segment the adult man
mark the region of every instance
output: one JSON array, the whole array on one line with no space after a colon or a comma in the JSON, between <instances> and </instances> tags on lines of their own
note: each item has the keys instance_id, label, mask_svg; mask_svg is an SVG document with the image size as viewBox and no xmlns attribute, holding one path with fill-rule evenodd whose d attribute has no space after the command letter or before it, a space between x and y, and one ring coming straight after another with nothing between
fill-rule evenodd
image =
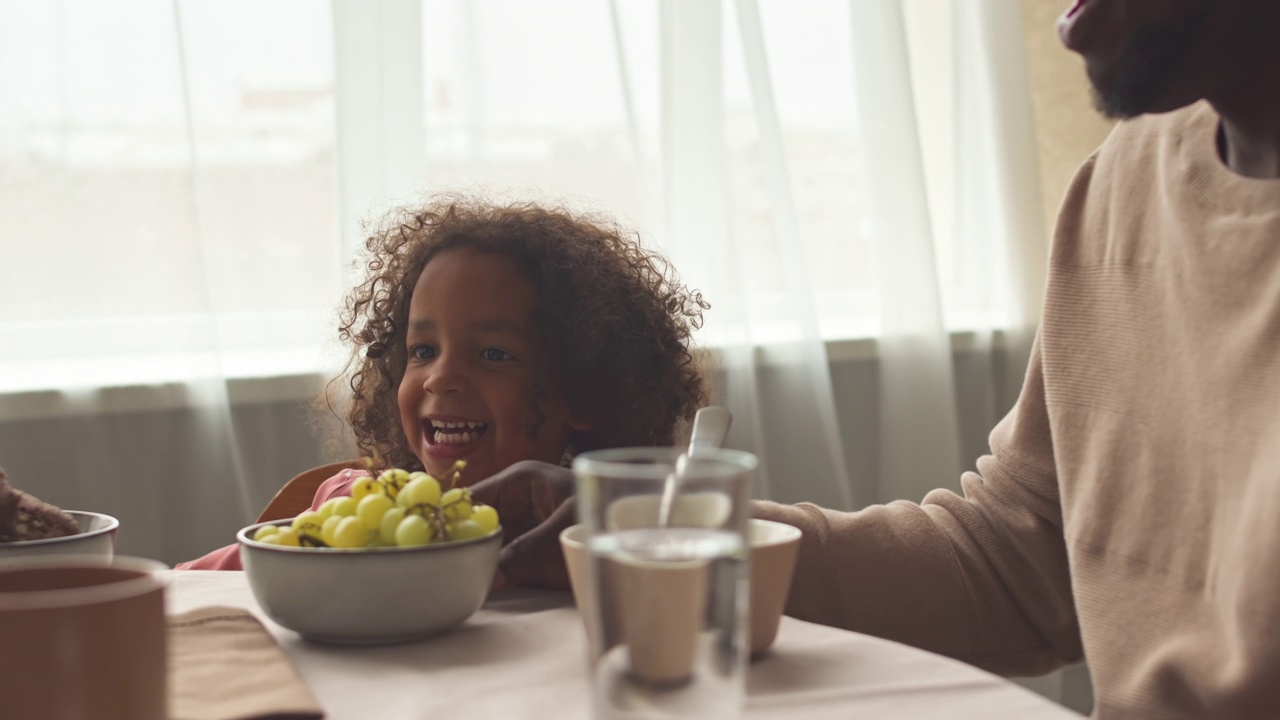
<instances>
[{"instance_id":1,"label":"adult man","mask_svg":"<svg viewBox=\"0 0 1280 720\"><path fill-rule=\"evenodd\" d=\"M964 497L936 490L918 504L899 502L851 513L761 502L756 514L800 526L806 535L788 609L794 616L897 639L1009 674L1034 674L1087 657L1093 674L1099 718L1178 717L1253 718L1280 715L1280 478L1280 266L1280 6L1273 0L1078 0L1058 23L1063 43L1082 55L1102 112L1125 120L1082 168L1064 200L1051 258L1044 316L1019 403L991 434L991 453L963 478ZM512 562L536 552L544 525L509 552Z\"/></svg>"}]
</instances>

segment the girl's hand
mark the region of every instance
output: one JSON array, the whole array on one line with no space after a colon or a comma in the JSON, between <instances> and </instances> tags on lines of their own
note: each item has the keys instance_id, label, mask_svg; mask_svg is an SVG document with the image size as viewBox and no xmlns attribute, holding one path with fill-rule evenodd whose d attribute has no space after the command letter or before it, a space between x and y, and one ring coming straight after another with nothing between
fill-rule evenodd
<instances>
[{"instance_id":1,"label":"girl's hand","mask_svg":"<svg viewBox=\"0 0 1280 720\"><path fill-rule=\"evenodd\" d=\"M521 461L490 477L471 486L473 498L496 509L501 520L504 535L498 570L494 583L494 590L520 585L569 590L568 576L559 539L560 531L576 522L573 472L567 468L537 461Z\"/></svg>"}]
</instances>

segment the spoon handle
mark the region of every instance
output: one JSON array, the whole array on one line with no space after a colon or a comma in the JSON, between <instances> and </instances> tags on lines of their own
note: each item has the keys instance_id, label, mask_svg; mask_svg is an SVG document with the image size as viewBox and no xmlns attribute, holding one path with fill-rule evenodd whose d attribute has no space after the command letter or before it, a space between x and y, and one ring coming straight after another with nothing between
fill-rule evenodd
<instances>
[{"instance_id":1,"label":"spoon handle","mask_svg":"<svg viewBox=\"0 0 1280 720\"><path fill-rule=\"evenodd\" d=\"M675 468L666 478L659 506L658 527L663 528L668 526L673 503L689 461L700 449L717 448L722 445L727 435L732 419L731 413L723 406L708 406L698 410L695 415L689 448L677 458Z\"/></svg>"},{"instance_id":2,"label":"spoon handle","mask_svg":"<svg viewBox=\"0 0 1280 720\"><path fill-rule=\"evenodd\" d=\"M719 448L725 440L729 431L732 421L732 414L723 406L708 406L698 410L695 416L688 453L693 454L697 448Z\"/></svg>"}]
</instances>

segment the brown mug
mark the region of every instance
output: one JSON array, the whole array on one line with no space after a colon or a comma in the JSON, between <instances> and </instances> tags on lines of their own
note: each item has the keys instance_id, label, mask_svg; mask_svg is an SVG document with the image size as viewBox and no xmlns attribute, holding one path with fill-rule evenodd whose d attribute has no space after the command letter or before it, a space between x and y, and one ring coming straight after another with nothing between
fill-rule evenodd
<instances>
[{"instance_id":1,"label":"brown mug","mask_svg":"<svg viewBox=\"0 0 1280 720\"><path fill-rule=\"evenodd\" d=\"M0 692L5 717L51 720L167 720L167 670L164 581L156 572L167 568L158 562L124 557L108 560L98 557L69 556L23 559L0 563L0 638L4 638L0 659Z\"/></svg>"}]
</instances>

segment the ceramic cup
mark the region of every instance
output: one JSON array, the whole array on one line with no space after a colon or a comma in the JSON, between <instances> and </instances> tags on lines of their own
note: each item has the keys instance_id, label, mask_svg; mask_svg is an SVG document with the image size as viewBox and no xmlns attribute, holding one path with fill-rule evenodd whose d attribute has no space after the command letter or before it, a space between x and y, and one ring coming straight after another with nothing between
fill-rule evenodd
<instances>
[{"instance_id":1,"label":"ceramic cup","mask_svg":"<svg viewBox=\"0 0 1280 720\"><path fill-rule=\"evenodd\" d=\"M774 642L785 606L800 544L801 530L783 523L753 518L749 523L750 557L749 602L749 645L753 658L764 654ZM594 589L585 579L587 557L583 541L585 532L583 526L579 524L565 529L560 535L575 603L582 613L586 630L590 634L594 625L594 619L585 615L595 608Z\"/></svg>"},{"instance_id":2,"label":"ceramic cup","mask_svg":"<svg viewBox=\"0 0 1280 720\"><path fill-rule=\"evenodd\" d=\"M0 564L0 635L4 645L0 657L0 695L4 717L52 720L166 720L167 686L164 580L156 574L166 566L154 561L123 557L66 556L15 560Z\"/></svg>"}]
</instances>

